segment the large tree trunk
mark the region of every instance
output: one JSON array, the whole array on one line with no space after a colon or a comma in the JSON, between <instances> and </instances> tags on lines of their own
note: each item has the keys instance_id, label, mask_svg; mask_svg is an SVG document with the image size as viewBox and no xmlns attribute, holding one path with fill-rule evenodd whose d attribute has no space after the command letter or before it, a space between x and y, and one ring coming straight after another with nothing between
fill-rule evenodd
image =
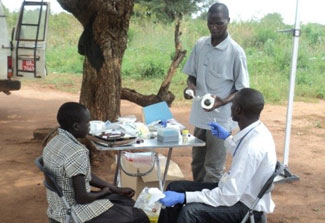
<instances>
[{"instance_id":1,"label":"large tree trunk","mask_svg":"<svg viewBox=\"0 0 325 223\"><path fill-rule=\"evenodd\" d=\"M127 40L127 34L129 26L129 22L135 0L59 0L58 1L63 8L73 14L80 22L84 26L84 31L79 41L79 52L85 56L83 74L83 78L80 98L80 102L86 106L90 111L92 119L116 121L120 113L121 79L120 73L122 60L126 48ZM96 166L105 166L109 169L112 163L111 154L108 152L105 153L97 150L87 139L84 139L90 151L92 164ZM103 158L104 153L106 158L110 159L107 163Z\"/></svg>"},{"instance_id":2,"label":"large tree trunk","mask_svg":"<svg viewBox=\"0 0 325 223\"><path fill-rule=\"evenodd\" d=\"M80 0L58 0L62 7L73 14L81 23L87 32L92 34L86 37L93 41L91 46L86 42L86 47L98 46L97 54L92 54L94 51L86 55L84 63L82 87L80 97L80 102L86 106L90 111L92 119L106 120L115 121L120 113L121 79L120 73L122 60L126 48L127 40L127 33L129 26L129 22L133 7L134 0L94 0L90 1ZM97 63L97 67L93 65Z\"/></svg>"}]
</instances>

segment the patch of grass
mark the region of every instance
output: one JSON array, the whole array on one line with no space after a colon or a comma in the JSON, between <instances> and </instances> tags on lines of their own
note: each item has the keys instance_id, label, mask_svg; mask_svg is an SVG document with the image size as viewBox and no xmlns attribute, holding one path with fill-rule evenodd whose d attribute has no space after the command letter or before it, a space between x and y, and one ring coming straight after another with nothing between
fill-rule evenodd
<instances>
[{"instance_id":1,"label":"patch of grass","mask_svg":"<svg viewBox=\"0 0 325 223\"><path fill-rule=\"evenodd\" d=\"M81 74L77 74L59 73L50 73L45 79L25 80L22 81L22 84L28 84L33 85L37 84L38 85L55 89L62 91L73 93L77 93L79 92L81 88L82 76Z\"/></svg>"}]
</instances>

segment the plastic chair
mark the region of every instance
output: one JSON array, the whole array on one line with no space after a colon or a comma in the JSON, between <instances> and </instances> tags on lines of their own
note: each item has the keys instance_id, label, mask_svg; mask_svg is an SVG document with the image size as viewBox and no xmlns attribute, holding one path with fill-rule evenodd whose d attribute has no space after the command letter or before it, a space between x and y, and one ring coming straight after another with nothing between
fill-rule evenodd
<instances>
[{"instance_id":1,"label":"plastic chair","mask_svg":"<svg viewBox=\"0 0 325 223\"><path fill-rule=\"evenodd\" d=\"M55 178L49 171L45 169L43 163L43 159L41 155L40 157L36 158L35 161L36 166L43 172L44 176L44 180L43 182L45 187L51 191L57 193L57 194L62 200L67 210L66 214L65 223L70 223L71 218L74 223L79 223L79 222L74 212L63 194L62 190L58 184L56 183ZM50 219L50 222L57 222L52 219Z\"/></svg>"},{"instance_id":2,"label":"plastic chair","mask_svg":"<svg viewBox=\"0 0 325 223\"><path fill-rule=\"evenodd\" d=\"M254 212L253 214L254 209L262 197L267 193L272 191L274 187L274 179L283 172L284 167L278 160L276 166L276 167L274 172L264 185L257 196L253 204L249 209L247 213L241 222L242 223L246 223L249 217L250 221L248 222L252 223L255 223L254 216ZM265 213L262 216L261 221L258 223L266 223L267 221L267 219Z\"/></svg>"}]
</instances>

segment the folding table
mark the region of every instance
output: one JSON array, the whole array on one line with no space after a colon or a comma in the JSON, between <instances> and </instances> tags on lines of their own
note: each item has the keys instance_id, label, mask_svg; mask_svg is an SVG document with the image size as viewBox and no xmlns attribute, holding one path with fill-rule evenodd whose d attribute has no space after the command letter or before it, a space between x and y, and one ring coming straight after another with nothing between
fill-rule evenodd
<instances>
[{"instance_id":1,"label":"folding table","mask_svg":"<svg viewBox=\"0 0 325 223\"><path fill-rule=\"evenodd\" d=\"M153 169L155 164L157 167L157 176L159 183L159 187L162 192L165 184L167 174L172 153L173 148L178 148L191 147L195 146L197 147L201 147L205 146L205 142L189 134L188 139L184 141L180 138L178 142L158 142L157 138L149 139L143 139L143 142L139 143L134 143L130 145L114 147L108 147L97 144L96 146L98 150L107 151L118 151L116 172L115 170L114 184L117 185L120 183L120 174L121 168L127 175L136 177L139 176L143 176L149 174ZM152 166L147 172L143 173L133 174L129 174L123 170L121 163L121 159L122 151L137 151L135 150L150 151L154 152L154 161ZM158 157L158 153L154 150L162 148L168 148L168 153L164 173L162 178L161 178L159 158Z\"/></svg>"}]
</instances>

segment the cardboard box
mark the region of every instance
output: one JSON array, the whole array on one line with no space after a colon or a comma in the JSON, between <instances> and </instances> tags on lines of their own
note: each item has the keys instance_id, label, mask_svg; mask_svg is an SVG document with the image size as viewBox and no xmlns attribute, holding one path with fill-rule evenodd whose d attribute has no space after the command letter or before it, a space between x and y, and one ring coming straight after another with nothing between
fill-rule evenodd
<instances>
[{"instance_id":1,"label":"cardboard box","mask_svg":"<svg viewBox=\"0 0 325 223\"><path fill-rule=\"evenodd\" d=\"M136 199L144 187L155 187L159 188L159 184L157 174L157 167L156 164L154 168L148 175L139 177L128 176L121 170L120 178L122 187L129 187L135 190L136 193L134 199ZM124 169L128 172L132 174L138 172L143 173L149 170L151 166L150 159L146 158L135 160L129 160L122 154L121 161ZM181 180L185 178L181 170L177 164L171 160L170 162L164 190L170 181ZM161 180L163 177L167 157L159 153L160 168L161 172ZM137 153L140 154L142 153Z\"/></svg>"}]
</instances>

